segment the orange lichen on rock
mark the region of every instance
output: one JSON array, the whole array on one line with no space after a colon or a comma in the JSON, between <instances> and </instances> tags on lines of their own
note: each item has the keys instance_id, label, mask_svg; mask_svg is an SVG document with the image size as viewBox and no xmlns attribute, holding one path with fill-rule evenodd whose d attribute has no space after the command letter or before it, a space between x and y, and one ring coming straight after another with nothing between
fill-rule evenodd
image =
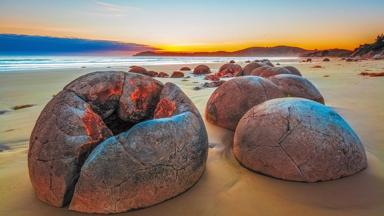
<instances>
[{"instance_id":1,"label":"orange lichen on rock","mask_svg":"<svg viewBox=\"0 0 384 216\"><path fill-rule=\"evenodd\" d=\"M122 93L122 81L120 85L120 83L104 90L103 92L100 92L98 96L99 96L100 100L105 101L111 97L116 96L120 96Z\"/></svg>"},{"instance_id":2,"label":"orange lichen on rock","mask_svg":"<svg viewBox=\"0 0 384 216\"><path fill-rule=\"evenodd\" d=\"M154 118L162 118L169 117L173 115L176 109L176 102L170 100L166 98L162 98L157 105L154 115Z\"/></svg>"},{"instance_id":3,"label":"orange lichen on rock","mask_svg":"<svg viewBox=\"0 0 384 216\"><path fill-rule=\"evenodd\" d=\"M153 95L154 95L154 93L158 91L158 86L154 83L150 83L149 85L144 85L146 86L140 85L139 84L131 94L130 97L132 101L133 102L137 105L141 104L143 106L140 108L144 109L147 109L147 103L145 103L146 100Z\"/></svg>"},{"instance_id":4,"label":"orange lichen on rock","mask_svg":"<svg viewBox=\"0 0 384 216\"><path fill-rule=\"evenodd\" d=\"M85 130L88 136L92 138L92 140L98 140L103 138L102 129L103 131L104 124L101 118L95 113L94 113L90 107L87 107L84 112L84 115L82 116L82 120L84 124Z\"/></svg>"}]
</instances>

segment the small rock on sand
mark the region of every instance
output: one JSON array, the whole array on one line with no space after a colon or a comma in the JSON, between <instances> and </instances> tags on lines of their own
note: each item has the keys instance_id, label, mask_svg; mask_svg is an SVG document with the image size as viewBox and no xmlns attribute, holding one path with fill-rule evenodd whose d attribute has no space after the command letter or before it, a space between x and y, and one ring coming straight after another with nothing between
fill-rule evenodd
<instances>
[{"instance_id":1,"label":"small rock on sand","mask_svg":"<svg viewBox=\"0 0 384 216\"><path fill-rule=\"evenodd\" d=\"M190 71L192 70L188 67L184 67L180 68L180 71Z\"/></svg>"},{"instance_id":2,"label":"small rock on sand","mask_svg":"<svg viewBox=\"0 0 384 216\"><path fill-rule=\"evenodd\" d=\"M159 72L158 74L158 78L159 77L165 78L170 76L166 73L164 72L163 72Z\"/></svg>"},{"instance_id":3,"label":"small rock on sand","mask_svg":"<svg viewBox=\"0 0 384 216\"><path fill-rule=\"evenodd\" d=\"M8 110L0 110L0 115L2 115L10 111Z\"/></svg>"},{"instance_id":4,"label":"small rock on sand","mask_svg":"<svg viewBox=\"0 0 384 216\"><path fill-rule=\"evenodd\" d=\"M222 80L218 80L220 81L206 82L201 85L202 86L197 86L192 89L195 90L199 90L205 88L213 88L218 87L224 83L226 82Z\"/></svg>"},{"instance_id":5,"label":"small rock on sand","mask_svg":"<svg viewBox=\"0 0 384 216\"><path fill-rule=\"evenodd\" d=\"M2 152L6 150L9 150L10 149L9 146L2 144L0 144L0 152Z\"/></svg>"},{"instance_id":6,"label":"small rock on sand","mask_svg":"<svg viewBox=\"0 0 384 216\"><path fill-rule=\"evenodd\" d=\"M171 78L180 78L184 77L184 73L179 71L174 71L171 76Z\"/></svg>"},{"instance_id":7,"label":"small rock on sand","mask_svg":"<svg viewBox=\"0 0 384 216\"><path fill-rule=\"evenodd\" d=\"M36 105L34 104L26 104L24 105L17 105L11 108L14 110L16 110L32 107Z\"/></svg>"},{"instance_id":8,"label":"small rock on sand","mask_svg":"<svg viewBox=\"0 0 384 216\"><path fill-rule=\"evenodd\" d=\"M384 72L362 72L358 75L364 76L375 77L380 77L384 76Z\"/></svg>"}]
</instances>

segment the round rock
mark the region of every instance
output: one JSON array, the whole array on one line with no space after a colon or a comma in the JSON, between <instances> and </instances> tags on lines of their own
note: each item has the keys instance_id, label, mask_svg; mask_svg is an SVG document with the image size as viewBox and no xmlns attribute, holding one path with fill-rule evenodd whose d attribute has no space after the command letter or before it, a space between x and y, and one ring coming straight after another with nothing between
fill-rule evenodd
<instances>
[{"instance_id":1,"label":"round rock","mask_svg":"<svg viewBox=\"0 0 384 216\"><path fill-rule=\"evenodd\" d=\"M252 62L248 64L243 68L243 74L244 76L251 75L251 73L254 69L259 67L264 66L264 64L257 62Z\"/></svg>"},{"instance_id":2,"label":"round rock","mask_svg":"<svg viewBox=\"0 0 384 216\"><path fill-rule=\"evenodd\" d=\"M367 160L364 148L357 135L344 119L333 110L321 104L306 99L296 98L282 98L267 101L250 109L241 119L236 129L233 150L235 156L242 165L250 169L267 175L286 180L312 182L332 180L354 174L367 167Z\"/></svg>"},{"instance_id":3,"label":"round rock","mask_svg":"<svg viewBox=\"0 0 384 216\"><path fill-rule=\"evenodd\" d=\"M292 75L293 74L298 76L302 76L301 72L295 67L293 66L286 66L282 67L290 71Z\"/></svg>"},{"instance_id":4,"label":"round rock","mask_svg":"<svg viewBox=\"0 0 384 216\"><path fill-rule=\"evenodd\" d=\"M237 124L240 119L249 109L258 104L271 99L285 96L283 92L274 84L270 80L255 76L245 76L241 77L237 77L225 82L214 91L207 102L205 114L207 120L212 123L231 130L235 129Z\"/></svg>"},{"instance_id":5,"label":"round rock","mask_svg":"<svg viewBox=\"0 0 384 216\"><path fill-rule=\"evenodd\" d=\"M31 181L37 196L40 200L57 207L69 206L72 210L90 213L115 213L150 206L176 196L189 188L197 181L204 171L208 148L207 133L201 116L191 101L176 85L169 83L163 84L150 77L137 74L118 72L95 72L83 76L70 83L49 102L40 115L32 132L28 155L28 164Z\"/></svg>"},{"instance_id":6,"label":"round rock","mask_svg":"<svg viewBox=\"0 0 384 216\"><path fill-rule=\"evenodd\" d=\"M278 86L280 90L281 90L289 96L292 97L297 97L309 99L320 103L324 104L324 99L319 90L308 80L306 78L295 75L287 74L282 74L274 76L273 76L268 79Z\"/></svg>"},{"instance_id":7,"label":"round rock","mask_svg":"<svg viewBox=\"0 0 384 216\"><path fill-rule=\"evenodd\" d=\"M241 76L242 74L242 67L240 65L233 63L228 63L223 65L219 68L218 76L219 75L221 77L225 76L229 74L231 76Z\"/></svg>"},{"instance_id":8,"label":"round rock","mask_svg":"<svg viewBox=\"0 0 384 216\"><path fill-rule=\"evenodd\" d=\"M276 75L283 74L292 74L292 72L285 68L281 67L273 67L266 65L261 67L256 68L251 71L250 75L259 76L266 78Z\"/></svg>"},{"instance_id":9,"label":"round rock","mask_svg":"<svg viewBox=\"0 0 384 216\"><path fill-rule=\"evenodd\" d=\"M208 66L204 65L199 65L195 67L193 71L193 74L199 75L203 74L207 74L211 73L210 68Z\"/></svg>"}]
</instances>

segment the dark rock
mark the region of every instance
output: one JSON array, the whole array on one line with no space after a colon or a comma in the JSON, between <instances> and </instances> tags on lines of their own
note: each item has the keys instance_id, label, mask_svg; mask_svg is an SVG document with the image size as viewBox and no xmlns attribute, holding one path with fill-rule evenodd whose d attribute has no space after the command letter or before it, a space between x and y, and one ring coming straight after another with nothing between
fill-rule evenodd
<instances>
[{"instance_id":1,"label":"dark rock","mask_svg":"<svg viewBox=\"0 0 384 216\"><path fill-rule=\"evenodd\" d=\"M174 71L171 76L171 78L180 78L184 77L184 73L179 71Z\"/></svg>"},{"instance_id":2,"label":"dark rock","mask_svg":"<svg viewBox=\"0 0 384 216\"><path fill-rule=\"evenodd\" d=\"M148 71L143 75L145 75L149 76L154 77L158 76L158 73L154 71Z\"/></svg>"},{"instance_id":3,"label":"dark rock","mask_svg":"<svg viewBox=\"0 0 384 216\"><path fill-rule=\"evenodd\" d=\"M220 81L206 82L202 85L202 87L207 88L213 88L218 87L225 83L227 81L221 80Z\"/></svg>"},{"instance_id":4,"label":"dark rock","mask_svg":"<svg viewBox=\"0 0 384 216\"><path fill-rule=\"evenodd\" d=\"M180 71L190 71L192 70L188 67L184 67L180 68Z\"/></svg>"},{"instance_id":5,"label":"dark rock","mask_svg":"<svg viewBox=\"0 0 384 216\"><path fill-rule=\"evenodd\" d=\"M134 73L140 74L152 77L154 77L158 76L158 73L154 71L147 71L145 68L137 66L131 66L129 70L129 72Z\"/></svg>"},{"instance_id":6,"label":"dark rock","mask_svg":"<svg viewBox=\"0 0 384 216\"><path fill-rule=\"evenodd\" d=\"M379 77L384 76L384 72L362 72L358 75L364 76L375 77Z\"/></svg>"},{"instance_id":7,"label":"dark rock","mask_svg":"<svg viewBox=\"0 0 384 216\"><path fill-rule=\"evenodd\" d=\"M278 86L281 91L282 91L290 97L297 97L309 99L320 103L324 104L324 99L323 97L317 88L308 80L306 78L295 75L287 74L281 74L279 75L273 76L269 78L274 84Z\"/></svg>"},{"instance_id":8,"label":"dark rock","mask_svg":"<svg viewBox=\"0 0 384 216\"><path fill-rule=\"evenodd\" d=\"M240 119L250 108L267 100L280 97L285 97L284 93L280 91L278 87L269 80L255 76L246 76L242 77L236 77L226 82L215 90L210 97L206 106L206 119L210 122L217 125L231 130L235 129L237 124Z\"/></svg>"},{"instance_id":9,"label":"dark rock","mask_svg":"<svg viewBox=\"0 0 384 216\"><path fill-rule=\"evenodd\" d=\"M26 104L22 105L17 105L12 107L13 110L16 110L23 109L35 106L35 104Z\"/></svg>"},{"instance_id":10,"label":"dark rock","mask_svg":"<svg viewBox=\"0 0 384 216\"><path fill-rule=\"evenodd\" d=\"M316 65L312 66L312 68L315 68L318 69L323 67L320 65Z\"/></svg>"},{"instance_id":11,"label":"dark rock","mask_svg":"<svg viewBox=\"0 0 384 216\"><path fill-rule=\"evenodd\" d=\"M325 181L352 175L367 167L367 160L364 148L357 135L344 119L333 110L321 104L306 99L292 98L281 98L267 101L250 109L241 119L236 129L234 140L233 152L238 161L244 166L250 169L267 175L286 180L310 182Z\"/></svg>"},{"instance_id":12,"label":"dark rock","mask_svg":"<svg viewBox=\"0 0 384 216\"><path fill-rule=\"evenodd\" d=\"M329 62L331 60L329 58L325 58L324 57L323 62Z\"/></svg>"},{"instance_id":13,"label":"dark rock","mask_svg":"<svg viewBox=\"0 0 384 216\"><path fill-rule=\"evenodd\" d=\"M208 66L204 65L198 65L198 66L194 68L193 73L194 74L199 75L203 74L207 74L211 73L210 68Z\"/></svg>"},{"instance_id":14,"label":"dark rock","mask_svg":"<svg viewBox=\"0 0 384 216\"><path fill-rule=\"evenodd\" d=\"M142 74L146 75L144 74L148 71L144 68L139 66L132 66L128 67L131 68L127 71L134 73Z\"/></svg>"},{"instance_id":15,"label":"dark rock","mask_svg":"<svg viewBox=\"0 0 384 216\"><path fill-rule=\"evenodd\" d=\"M158 77L166 78L170 76L166 73L164 72L159 72L158 75Z\"/></svg>"},{"instance_id":16,"label":"dark rock","mask_svg":"<svg viewBox=\"0 0 384 216\"><path fill-rule=\"evenodd\" d=\"M2 115L10 111L8 110L0 110L0 115Z\"/></svg>"},{"instance_id":17,"label":"dark rock","mask_svg":"<svg viewBox=\"0 0 384 216\"><path fill-rule=\"evenodd\" d=\"M10 150L10 147L6 145L2 144L0 144L0 152L2 152L6 150Z\"/></svg>"},{"instance_id":18,"label":"dark rock","mask_svg":"<svg viewBox=\"0 0 384 216\"><path fill-rule=\"evenodd\" d=\"M220 76L216 74L209 74L211 75L206 75L204 79L207 80L215 81L219 81L220 80Z\"/></svg>"},{"instance_id":19,"label":"dark rock","mask_svg":"<svg viewBox=\"0 0 384 216\"><path fill-rule=\"evenodd\" d=\"M195 90L200 90L206 88L213 88L218 87L227 81L221 80L218 81L208 82L206 82L199 86L196 86L192 89Z\"/></svg>"},{"instance_id":20,"label":"dark rock","mask_svg":"<svg viewBox=\"0 0 384 216\"><path fill-rule=\"evenodd\" d=\"M234 60L230 60L229 63L235 63L235 61Z\"/></svg>"}]
</instances>

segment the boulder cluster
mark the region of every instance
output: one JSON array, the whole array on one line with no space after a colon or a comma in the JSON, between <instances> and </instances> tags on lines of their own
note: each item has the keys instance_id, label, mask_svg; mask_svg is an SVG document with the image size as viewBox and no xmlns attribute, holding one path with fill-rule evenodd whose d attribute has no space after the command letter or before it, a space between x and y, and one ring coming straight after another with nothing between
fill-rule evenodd
<instances>
[{"instance_id":1,"label":"boulder cluster","mask_svg":"<svg viewBox=\"0 0 384 216\"><path fill-rule=\"evenodd\" d=\"M354 131L340 115L330 108L324 105L324 99L319 90L308 80L301 75L300 71L291 66L283 67L275 67L259 62L251 62L243 68L241 77L236 77L226 82L214 91L207 102L205 116L207 121L235 132L233 148L234 155L242 165L254 171L285 180L309 182L326 181L348 176L358 172L368 166L364 148L360 140Z\"/></svg>"},{"instance_id":2,"label":"boulder cluster","mask_svg":"<svg viewBox=\"0 0 384 216\"><path fill-rule=\"evenodd\" d=\"M31 134L28 156L28 163L30 178L38 199L57 207L69 206L71 210L90 213L115 213L150 206L171 198L185 191L196 183L204 171L207 157L208 145L207 133L202 118L191 100L175 85L171 83L164 84L148 76L132 73L111 71L109 72L95 72L80 77L70 83L49 102L41 113Z\"/></svg>"}]
</instances>

